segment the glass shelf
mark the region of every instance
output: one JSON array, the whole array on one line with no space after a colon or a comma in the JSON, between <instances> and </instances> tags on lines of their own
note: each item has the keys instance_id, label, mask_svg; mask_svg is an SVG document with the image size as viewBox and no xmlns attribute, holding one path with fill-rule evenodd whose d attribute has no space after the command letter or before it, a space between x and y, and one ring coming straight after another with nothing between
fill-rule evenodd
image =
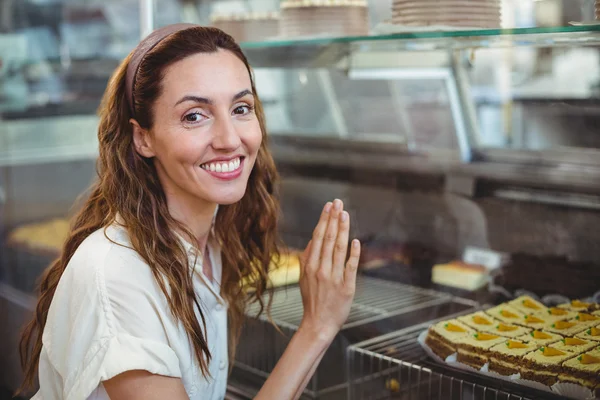
<instances>
[{"instance_id":1,"label":"glass shelf","mask_svg":"<svg viewBox=\"0 0 600 400\"><path fill-rule=\"evenodd\" d=\"M302 38L293 39L279 38L258 42L244 42L241 45L254 67L330 67L346 55L356 52L383 51L409 51L454 50L477 48L493 48L522 46L545 47L568 46L587 46L600 44L600 24L590 24L553 27L538 27L532 28L457 30L438 31L426 30L380 34L365 36Z\"/></svg>"}]
</instances>

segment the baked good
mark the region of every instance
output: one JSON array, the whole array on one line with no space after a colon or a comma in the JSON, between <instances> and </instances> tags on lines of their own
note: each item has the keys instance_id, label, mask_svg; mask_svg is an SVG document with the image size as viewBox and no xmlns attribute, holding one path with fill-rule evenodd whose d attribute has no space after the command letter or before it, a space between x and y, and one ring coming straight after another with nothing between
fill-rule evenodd
<instances>
[{"instance_id":1,"label":"baked good","mask_svg":"<svg viewBox=\"0 0 600 400\"><path fill-rule=\"evenodd\" d=\"M540 346L544 346L555 343L563 339L563 336L555 333L547 332L538 330L534 330L528 334L516 338L516 340L527 341L533 342Z\"/></svg>"},{"instance_id":2,"label":"baked good","mask_svg":"<svg viewBox=\"0 0 600 400\"><path fill-rule=\"evenodd\" d=\"M574 337L563 338L561 341L552 344L552 347L556 348L557 350L566 351L576 354L580 354L593 349L599 346L598 342L591 340L586 340Z\"/></svg>"},{"instance_id":3,"label":"baked good","mask_svg":"<svg viewBox=\"0 0 600 400\"><path fill-rule=\"evenodd\" d=\"M279 34L279 22L280 16L278 12L245 12L247 13L221 14L217 13L210 15L211 25L222 30L230 35L238 42L259 41L275 37Z\"/></svg>"},{"instance_id":4,"label":"baked good","mask_svg":"<svg viewBox=\"0 0 600 400\"><path fill-rule=\"evenodd\" d=\"M537 350L540 346L533 342L528 342L511 339L494 346L490 349L489 370L507 376L519 373L519 367L523 356L533 351Z\"/></svg>"},{"instance_id":5,"label":"baked good","mask_svg":"<svg viewBox=\"0 0 600 400\"><path fill-rule=\"evenodd\" d=\"M600 342L600 325L599 325L595 327L591 327L576 335L576 337L586 340L591 340L595 341Z\"/></svg>"},{"instance_id":6,"label":"baked good","mask_svg":"<svg viewBox=\"0 0 600 400\"><path fill-rule=\"evenodd\" d=\"M281 4L281 17L280 32L283 37L311 36L356 36L367 35L369 31L368 6L366 0L284 0Z\"/></svg>"},{"instance_id":7,"label":"baked good","mask_svg":"<svg viewBox=\"0 0 600 400\"><path fill-rule=\"evenodd\" d=\"M585 330L590 325L574 320L570 320L568 321L557 321L553 323L548 324L545 328L546 331L557 333L562 335L566 337L573 336Z\"/></svg>"},{"instance_id":8,"label":"baked good","mask_svg":"<svg viewBox=\"0 0 600 400\"><path fill-rule=\"evenodd\" d=\"M454 320L443 321L434 325L429 328L425 342L437 356L443 359L447 358L450 355L456 353L457 349L456 344L459 339L475 333L475 331L458 320L452 319Z\"/></svg>"},{"instance_id":9,"label":"baked good","mask_svg":"<svg viewBox=\"0 0 600 400\"><path fill-rule=\"evenodd\" d=\"M539 313L524 315L523 319L514 323L533 329L543 329L552 322L547 318L549 317L547 314Z\"/></svg>"},{"instance_id":10,"label":"baked good","mask_svg":"<svg viewBox=\"0 0 600 400\"><path fill-rule=\"evenodd\" d=\"M596 349L568 360L563 363L561 372L559 376L560 381L574 383L593 389L600 385L600 349Z\"/></svg>"},{"instance_id":11,"label":"baked good","mask_svg":"<svg viewBox=\"0 0 600 400\"><path fill-rule=\"evenodd\" d=\"M483 332L479 332L460 338L457 342L457 360L476 369L480 369L484 364L488 362L490 354L491 354L489 350L496 345L505 342L507 338L496 335L490 334Z\"/></svg>"},{"instance_id":12,"label":"baked good","mask_svg":"<svg viewBox=\"0 0 600 400\"><path fill-rule=\"evenodd\" d=\"M507 303L508 304L525 314L539 313L546 310L547 308L545 305L529 296L521 296Z\"/></svg>"},{"instance_id":13,"label":"baked good","mask_svg":"<svg viewBox=\"0 0 600 400\"><path fill-rule=\"evenodd\" d=\"M558 350L550 346L544 346L537 350L527 354L523 357L520 372L523 379L539 382L547 386L551 386L558 381L558 376L562 371L562 363L572 358L576 357L576 354Z\"/></svg>"},{"instance_id":14,"label":"baked good","mask_svg":"<svg viewBox=\"0 0 600 400\"><path fill-rule=\"evenodd\" d=\"M489 276L488 270L484 266L465 263L461 261L455 261L445 264L435 265L432 270L432 282L436 284L453 287L470 291L475 291L487 285Z\"/></svg>"},{"instance_id":15,"label":"baked good","mask_svg":"<svg viewBox=\"0 0 600 400\"><path fill-rule=\"evenodd\" d=\"M513 324L522 321L525 315L525 314L506 303L497 306L484 311L489 315L496 319L508 324Z\"/></svg>"},{"instance_id":16,"label":"baked good","mask_svg":"<svg viewBox=\"0 0 600 400\"><path fill-rule=\"evenodd\" d=\"M562 321L572 319L577 317L577 312L572 310L567 309L558 307L552 307L543 312L540 313L545 314L545 319L550 322Z\"/></svg>"},{"instance_id":17,"label":"baked good","mask_svg":"<svg viewBox=\"0 0 600 400\"><path fill-rule=\"evenodd\" d=\"M587 302L580 300L572 300L571 302L558 305L558 307L567 309L579 312L585 312L591 309L595 309L595 303Z\"/></svg>"},{"instance_id":18,"label":"baked good","mask_svg":"<svg viewBox=\"0 0 600 400\"><path fill-rule=\"evenodd\" d=\"M474 313L470 314L459 317L458 320L476 330L492 329L498 322L485 313L481 311Z\"/></svg>"},{"instance_id":19,"label":"baked good","mask_svg":"<svg viewBox=\"0 0 600 400\"><path fill-rule=\"evenodd\" d=\"M579 312L574 319L579 322L587 326L592 327L598 324L600 324L600 315L595 315L591 313Z\"/></svg>"},{"instance_id":20,"label":"baked good","mask_svg":"<svg viewBox=\"0 0 600 400\"><path fill-rule=\"evenodd\" d=\"M506 324L502 322L498 322L491 327L486 328L482 328L483 331L497 335L509 338L515 338L520 337L527 334L532 330L518 325Z\"/></svg>"},{"instance_id":21,"label":"baked good","mask_svg":"<svg viewBox=\"0 0 600 400\"><path fill-rule=\"evenodd\" d=\"M51 257L57 256L61 251L63 245L67 239L70 227L69 220L58 218L47 221L24 225L15 228L8 236L7 246Z\"/></svg>"}]
</instances>

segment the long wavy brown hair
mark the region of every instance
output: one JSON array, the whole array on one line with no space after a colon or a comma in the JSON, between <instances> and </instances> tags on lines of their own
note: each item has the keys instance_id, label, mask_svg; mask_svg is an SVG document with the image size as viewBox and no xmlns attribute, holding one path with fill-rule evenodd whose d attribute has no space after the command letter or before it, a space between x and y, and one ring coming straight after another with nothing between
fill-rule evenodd
<instances>
[{"instance_id":1,"label":"long wavy brown hair","mask_svg":"<svg viewBox=\"0 0 600 400\"><path fill-rule=\"evenodd\" d=\"M191 232L169 214L165 195L152 160L141 157L134 148L132 127L129 122L131 115L126 98L126 73L131 53L115 71L108 84L99 111L99 158L97 164L98 177L82 207L72 221L72 225L60 257L46 270L41 279L39 297L34 317L24 330L20 344L20 355L25 374L21 392L34 388L42 345L42 335L51 303L60 279L75 251L90 234L113 223L118 214L127 228L132 246L147 263L167 299L171 312L183 325L191 341L202 373L207 376L211 353L194 310L199 312L203 323L204 317L193 288L192 279L193 271L180 241L175 232L182 231L192 239ZM270 307L270 300L265 304L262 297L268 290L268 269L271 259L279 256L277 229L279 206L276 185L278 178L274 162L268 150L264 113L256 92L252 71L241 49L230 36L217 29L204 27L193 27L170 35L149 52L141 63L133 91L135 100L134 113L139 124L145 128L151 128L153 123L153 105L161 93L161 81L167 67L193 54L215 52L222 49L232 52L246 65L256 100L255 110L262 132L263 140L243 198L235 204L219 206L214 231L222 249L223 274L222 279L222 294L229 304L229 358L233 359L244 316L245 306L252 301L260 302L261 310Z\"/></svg>"}]
</instances>

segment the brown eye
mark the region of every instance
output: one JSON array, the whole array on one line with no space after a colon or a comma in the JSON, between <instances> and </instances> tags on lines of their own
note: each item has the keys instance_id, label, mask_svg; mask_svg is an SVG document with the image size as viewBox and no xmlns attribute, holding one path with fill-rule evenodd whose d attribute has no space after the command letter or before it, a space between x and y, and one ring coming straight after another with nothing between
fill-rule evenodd
<instances>
[{"instance_id":1,"label":"brown eye","mask_svg":"<svg viewBox=\"0 0 600 400\"><path fill-rule=\"evenodd\" d=\"M196 122L200 122L203 118L203 117L200 113L194 112L195 113L191 113L184 116L184 120L187 122L195 123Z\"/></svg>"},{"instance_id":2,"label":"brown eye","mask_svg":"<svg viewBox=\"0 0 600 400\"><path fill-rule=\"evenodd\" d=\"M244 106L239 106L234 109L233 112L234 114L239 115L244 115L248 114L251 110L251 107L246 105L242 105Z\"/></svg>"}]
</instances>

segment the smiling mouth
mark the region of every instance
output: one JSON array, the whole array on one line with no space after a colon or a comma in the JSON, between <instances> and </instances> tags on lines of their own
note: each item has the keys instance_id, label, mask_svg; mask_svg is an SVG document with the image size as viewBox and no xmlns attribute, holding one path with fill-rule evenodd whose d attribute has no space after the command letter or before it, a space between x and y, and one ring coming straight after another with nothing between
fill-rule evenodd
<instances>
[{"instance_id":1,"label":"smiling mouth","mask_svg":"<svg viewBox=\"0 0 600 400\"><path fill-rule=\"evenodd\" d=\"M227 161L211 162L199 165L201 168L207 171L219 173L223 173L234 172L238 170L241 165L242 157L237 157L237 158Z\"/></svg>"}]
</instances>

